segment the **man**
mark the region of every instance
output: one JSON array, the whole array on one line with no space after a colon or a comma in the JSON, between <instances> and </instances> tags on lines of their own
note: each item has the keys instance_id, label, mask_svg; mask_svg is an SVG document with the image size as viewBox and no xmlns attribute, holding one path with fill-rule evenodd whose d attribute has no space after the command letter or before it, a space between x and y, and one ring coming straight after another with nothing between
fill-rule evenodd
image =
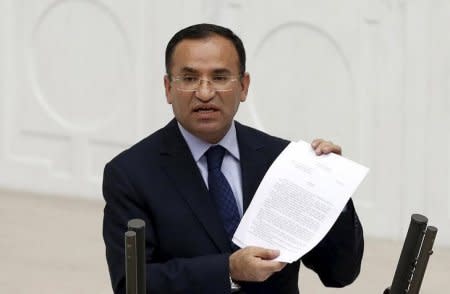
<instances>
[{"instance_id":1,"label":"man","mask_svg":"<svg viewBox=\"0 0 450 294\"><path fill-rule=\"evenodd\" d=\"M122 153L106 165L104 173L103 192L106 201L103 232L112 285L115 293L125 293L123 234L129 219L141 218L146 222L147 280L148 293L294 293L298 293L298 274L300 261L288 264L275 261L279 251L256 247L238 248L231 242L232 234L268 168L289 142L266 134L233 121L240 103L245 101L251 77L245 70L245 52L241 40L230 30L216 25L200 24L183 29L172 37L166 49L166 74L164 81L167 102L172 105L175 118L169 124ZM359 273L363 249L362 230L351 199L329 233L317 246L302 258L304 264L316 272L326 286L341 287L351 283ZM311 144L318 155L332 152L340 154L340 147L319 138ZM218 168L214 168L212 150L220 150Z\"/></svg>"}]
</instances>

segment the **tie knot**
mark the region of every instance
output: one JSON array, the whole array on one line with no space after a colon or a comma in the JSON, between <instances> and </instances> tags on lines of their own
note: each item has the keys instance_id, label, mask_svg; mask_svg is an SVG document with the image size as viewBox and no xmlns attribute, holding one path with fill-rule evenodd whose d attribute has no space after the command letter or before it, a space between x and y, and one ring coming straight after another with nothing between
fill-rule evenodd
<instances>
[{"instance_id":1,"label":"tie knot","mask_svg":"<svg viewBox=\"0 0 450 294\"><path fill-rule=\"evenodd\" d=\"M221 146L220 145L216 145L209 148L206 153L207 162L208 166L208 170L218 169L220 170L225 153L225 149Z\"/></svg>"}]
</instances>

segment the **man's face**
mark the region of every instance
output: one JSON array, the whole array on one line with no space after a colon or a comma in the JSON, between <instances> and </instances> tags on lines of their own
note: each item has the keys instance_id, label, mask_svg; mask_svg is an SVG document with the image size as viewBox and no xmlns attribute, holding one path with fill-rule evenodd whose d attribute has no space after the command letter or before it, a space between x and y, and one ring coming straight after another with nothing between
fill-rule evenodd
<instances>
[{"instance_id":1,"label":"man's face","mask_svg":"<svg viewBox=\"0 0 450 294\"><path fill-rule=\"evenodd\" d=\"M191 76L204 80L212 80L219 75L236 76L238 79L230 84L229 91L215 91L209 82L202 81L198 90L191 92L182 91L176 87L166 74L164 79L167 102L172 105L173 111L176 118L186 130L198 137L210 143L217 143L227 132L238 109L239 103L246 100L250 78L246 72L243 77L239 77L239 60L237 52L232 42L220 36L214 35L204 39L186 39L177 44L173 53L170 72L172 78Z\"/></svg>"}]
</instances>

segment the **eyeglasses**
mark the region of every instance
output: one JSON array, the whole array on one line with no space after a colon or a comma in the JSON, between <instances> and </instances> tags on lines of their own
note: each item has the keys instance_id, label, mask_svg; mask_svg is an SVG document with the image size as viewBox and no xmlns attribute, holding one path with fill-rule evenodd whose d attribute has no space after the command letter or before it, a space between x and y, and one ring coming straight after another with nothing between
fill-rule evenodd
<instances>
[{"instance_id":1,"label":"eyeglasses","mask_svg":"<svg viewBox=\"0 0 450 294\"><path fill-rule=\"evenodd\" d=\"M203 81L209 84L210 89L219 92L231 91L233 88L233 83L239 80L239 76L223 75L212 76L212 79L201 79L196 76L177 76L172 79L172 82L177 90L187 92L195 92L199 90L201 86L201 82Z\"/></svg>"}]
</instances>

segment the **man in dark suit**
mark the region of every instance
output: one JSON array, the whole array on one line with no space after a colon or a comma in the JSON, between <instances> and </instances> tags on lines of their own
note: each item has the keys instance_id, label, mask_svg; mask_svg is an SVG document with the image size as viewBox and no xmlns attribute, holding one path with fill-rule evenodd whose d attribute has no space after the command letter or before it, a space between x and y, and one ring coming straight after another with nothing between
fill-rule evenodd
<instances>
[{"instance_id":1,"label":"man in dark suit","mask_svg":"<svg viewBox=\"0 0 450 294\"><path fill-rule=\"evenodd\" d=\"M245 69L245 52L241 41L231 30L215 25L201 24L185 28L173 36L166 49L166 74L164 81L167 100L172 106L175 118L167 125L119 155L106 165L104 173L103 190L105 202L103 233L106 246L106 254L114 293L125 293L124 257L123 234L129 219L142 218L146 223L147 293L298 293L298 273L301 260L288 264L275 261L279 251L256 247L237 248L231 241L231 236L268 168L289 142L240 124L234 120L239 104L246 99L250 78ZM315 271L326 286L341 287L352 283L359 273L363 250L363 237L362 230L351 199L332 228L321 242L301 259L305 265ZM324 140L314 140L312 146L318 155L332 152L340 154L340 147ZM211 170L213 149L220 150L219 171ZM217 172L222 180L214 181Z\"/></svg>"}]
</instances>

